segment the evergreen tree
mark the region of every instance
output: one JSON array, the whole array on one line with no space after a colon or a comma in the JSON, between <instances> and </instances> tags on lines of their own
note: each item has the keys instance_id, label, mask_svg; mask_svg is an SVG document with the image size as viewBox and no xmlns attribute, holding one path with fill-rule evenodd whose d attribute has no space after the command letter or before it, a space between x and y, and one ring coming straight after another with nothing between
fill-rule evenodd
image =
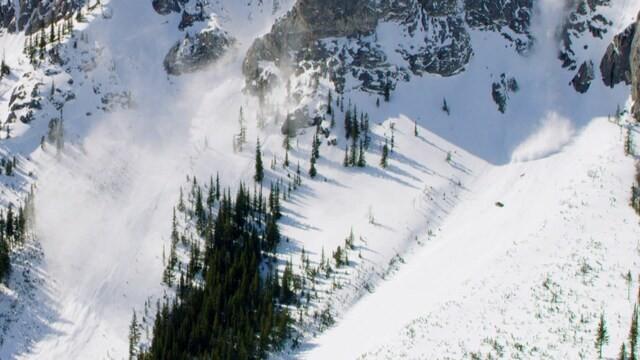
<instances>
[{"instance_id":1,"label":"evergreen tree","mask_svg":"<svg viewBox=\"0 0 640 360\"><path fill-rule=\"evenodd\" d=\"M450 115L450 109L446 100L446 98L443 99L442 111L446 113L448 115Z\"/></svg>"},{"instance_id":2,"label":"evergreen tree","mask_svg":"<svg viewBox=\"0 0 640 360\"><path fill-rule=\"evenodd\" d=\"M597 348L599 352L599 358L602 359L602 349L604 345L608 344L609 338L608 332L606 326L606 322L604 318L604 314L601 314L597 330L597 335L595 343L596 350Z\"/></svg>"},{"instance_id":3,"label":"evergreen tree","mask_svg":"<svg viewBox=\"0 0 640 360\"><path fill-rule=\"evenodd\" d=\"M318 133L317 130L314 136L312 147L312 158L314 159L318 159L320 156L319 149L320 145L319 136L318 138Z\"/></svg>"},{"instance_id":4,"label":"evergreen tree","mask_svg":"<svg viewBox=\"0 0 640 360\"><path fill-rule=\"evenodd\" d=\"M261 183L263 181L264 177L264 171L261 152L260 145L260 139L258 138L257 140L255 160L255 172L254 179L257 183Z\"/></svg>"},{"instance_id":5,"label":"evergreen tree","mask_svg":"<svg viewBox=\"0 0 640 360\"><path fill-rule=\"evenodd\" d=\"M349 139L352 134L351 133L352 129L352 125L351 110L349 106L345 114L344 126L346 139Z\"/></svg>"},{"instance_id":6,"label":"evergreen tree","mask_svg":"<svg viewBox=\"0 0 640 360\"><path fill-rule=\"evenodd\" d=\"M352 137L352 143L350 148L351 152L349 158L349 165L353 167L357 165L358 158L358 154L357 149L358 151L358 145L356 137Z\"/></svg>"},{"instance_id":7,"label":"evergreen tree","mask_svg":"<svg viewBox=\"0 0 640 360\"><path fill-rule=\"evenodd\" d=\"M380 166L383 168L387 168L388 164L389 147L388 146L387 141L385 138L385 142L382 148L382 156L380 162Z\"/></svg>"},{"instance_id":8,"label":"evergreen tree","mask_svg":"<svg viewBox=\"0 0 640 360\"><path fill-rule=\"evenodd\" d=\"M391 82L389 81L387 81L384 86L383 92L384 94L384 98L385 102L389 102L390 100L391 86Z\"/></svg>"},{"instance_id":9,"label":"evergreen tree","mask_svg":"<svg viewBox=\"0 0 640 360\"><path fill-rule=\"evenodd\" d=\"M53 20L50 25L50 30L49 43L53 44L55 42L55 38L54 25Z\"/></svg>"},{"instance_id":10,"label":"evergreen tree","mask_svg":"<svg viewBox=\"0 0 640 360\"><path fill-rule=\"evenodd\" d=\"M131 323L129 329L129 359L134 360L137 354L138 344L140 340L140 331L135 310L134 309Z\"/></svg>"},{"instance_id":11,"label":"evergreen tree","mask_svg":"<svg viewBox=\"0 0 640 360\"><path fill-rule=\"evenodd\" d=\"M345 153L343 161L343 165L344 167L348 167L349 165L349 147L348 144L345 148Z\"/></svg>"},{"instance_id":12,"label":"evergreen tree","mask_svg":"<svg viewBox=\"0 0 640 360\"><path fill-rule=\"evenodd\" d=\"M358 168L359 167L365 167L366 165L365 152L363 142L361 139L359 146L359 155L357 163Z\"/></svg>"},{"instance_id":13,"label":"evergreen tree","mask_svg":"<svg viewBox=\"0 0 640 360\"><path fill-rule=\"evenodd\" d=\"M415 121L414 119L414 136L417 137L419 136L418 128L417 123L416 119Z\"/></svg>"},{"instance_id":14,"label":"evergreen tree","mask_svg":"<svg viewBox=\"0 0 640 360\"><path fill-rule=\"evenodd\" d=\"M310 163L309 175L311 178L315 178L316 174L317 176L317 171L315 165L316 161L314 157L312 157Z\"/></svg>"},{"instance_id":15,"label":"evergreen tree","mask_svg":"<svg viewBox=\"0 0 640 360\"><path fill-rule=\"evenodd\" d=\"M631 127L627 127L626 132L624 147L625 155L629 156L634 155L634 151L633 136L631 131Z\"/></svg>"},{"instance_id":16,"label":"evergreen tree","mask_svg":"<svg viewBox=\"0 0 640 360\"><path fill-rule=\"evenodd\" d=\"M638 305L634 306L634 307L631 325L628 338L629 338L629 360L637 360L637 352L638 330Z\"/></svg>"},{"instance_id":17,"label":"evergreen tree","mask_svg":"<svg viewBox=\"0 0 640 360\"><path fill-rule=\"evenodd\" d=\"M619 354L617 360L627 360L626 344L623 342L621 346Z\"/></svg>"}]
</instances>

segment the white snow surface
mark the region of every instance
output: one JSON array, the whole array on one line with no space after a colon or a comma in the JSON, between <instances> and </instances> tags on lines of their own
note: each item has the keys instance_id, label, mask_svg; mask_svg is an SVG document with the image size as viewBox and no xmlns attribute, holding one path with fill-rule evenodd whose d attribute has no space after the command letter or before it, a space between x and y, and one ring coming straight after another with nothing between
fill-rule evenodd
<instances>
[{"instance_id":1,"label":"white snow surface","mask_svg":"<svg viewBox=\"0 0 640 360\"><path fill-rule=\"evenodd\" d=\"M389 102L376 109L374 96L349 90L345 97L372 116L373 144L365 171L343 168L344 140L336 147L322 145L317 179L304 178L303 185L284 206L282 257L298 264L301 248L317 263L323 250L328 257L353 229L357 242L349 267L338 272L342 290L322 289L313 310L330 306L338 323L321 335L311 326L300 349L274 357L320 359L391 358L463 358L473 352L488 354L500 347L523 358L574 359L596 356L593 340L597 317L604 310L610 325L611 340L605 354L614 356L629 324L631 306L622 274L638 272L638 219L627 203L634 172L633 159L624 156L622 130L606 118L628 99L629 87L606 88L597 78L587 96L576 93L567 85L574 75L560 68L554 34L561 12L551 0L543 2L535 20L536 47L529 57L518 56L498 34L471 31L475 54L466 72L451 78L425 76L400 85ZM172 207L187 173L205 181L218 171L225 185L252 178L254 140L238 155L231 151L240 105L249 119L249 139L260 137L266 163L275 156L279 165L267 171L268 179L287 178L280 126L272 116L264 130L256 127L257 100L242 93L241 60L254 38L267 32L275 18L291 7L291 1L280 0L283 9L272 15L271 1L211 1L217 24L239 40L238 49L207 71L175 78L166 76L161 62L169 48L185 34L177 30L179 14L163 17L155 13L148 1L112 0L105 3L113 17L105 19L97 11L76 29L89 40L80 42L70 71L47 76L42 68L34 72L22 54L23 36L2 34L0 41L16 74L0 83L0 116L6 117L12 88L28 72L31 80L55 85L75 92L76 99L64 107L67 145L61 155L38 146L50 118L58 113L47 103L33 124L16 126L10 139L0 142L1 153L18 153L24 161L17 178L2 177L3 203L15 200L35 180L38 240L24 252L32 287L16 274L0 295L1 327L0 358L49 359L121 359L127 356L127 330L133 308L140 312L145 301L159 299L168 291L161 283L163 249L168 247ZM634 20L640 0L618 1L607 13L615 24L602 40L591 39L588 53L601 54L614 35ZM521 90L510 98L506 115L499 114L491 98L491 84L503 72L518 79ZM102 111L99 93L130 91L136 104L125 110ZM295 139L290 161L307 170L313 130L309 130ZM378 167L381 145L395 124L395 147L388 170ZM401 39L391 23L379 28L383 48L393 49ZM439 110L444 97L451 106L451 117ZM341 129L342 117L339 113L336 129ZM420 133L414 137L414 120ZM325 79L320 86L332 87Z\"/></svg>"}]
</instances>

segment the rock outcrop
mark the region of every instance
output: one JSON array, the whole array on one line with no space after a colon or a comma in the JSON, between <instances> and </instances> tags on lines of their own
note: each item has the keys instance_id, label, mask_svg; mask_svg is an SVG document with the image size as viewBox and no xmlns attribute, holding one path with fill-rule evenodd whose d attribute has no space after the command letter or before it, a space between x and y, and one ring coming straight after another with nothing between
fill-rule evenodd
<instances>
[{"instance_id":1,"label":"rock outcrop","mask_svg":"<svg viewBox=\"0 0 640 360\"><path fill-rule=\"evenodd\" d=\"M640 122L640 14L639 12L636 22L627 27L623 32L615 36L614 39L607 49L600 66L601 73L603 81L607 86L613 87L621 82L631 86L633 105L631 111L635 119Z\"/></svg>"},{"instance_id":2,"label":"rock outcrop","mask_svg":"<svg viewBox=\"0 0 640 360\"><path fill-rule=\"evenodd\" d=\"M631 48L630 61L632 89L632 98L634 102L632 108L632 114L636 120L640 122L640 13L634 28L636 28L634 37Z\"/></svg>"},{"instance_id":3,"label":"rock outcrop","mask_svg":"<svg viewBox=\"0 0 640 360\"><path fill-rule=\"evenodd\" d=\"M533 0L497 0L493 1L479 0L465 0L464 4L466 15L466 21L471 27L487 31L492 31L501 33L503 37L512 42L520 53L524 53L532 47L534 40L529 31L533 8Z\"/></svg>"},{"instance_id":4,"label":"rock outcrop","mask_svg":"<svg viewBox=\"0 0 640 360\"><path fill-rule=\"evenodd\" d=\"M577 70L580 63L580 52L584 50L579 45L581 39L587 36L600 39L607 33L612 22L603 16L600 9L610 5L610 0L574 0L566 2L568 15L565 20L560 33L561 47L559 58L562 62L563 67L573 71Z\"/></svg>"},{"instance_id":5,"label":"rock outcrop","mask_svg":"<svg viewBox=\"0 0 640 360\"><path fill-rule=\"evenodd\" d=\"M609 45L600 65L600 69L603 81L607 86L612 87L621 82L625 82L627 85L631 84L631 65L630 61L632 44L636 33L637 24L632 24L621 33L615 36L613 42Z\"/></svg>"},{"instance_id":6,"label":"rock outcrop","mask_svg":"<svg viewBox=\"0 0 640 360\"><path fill-rule=\"evenodd\" d=\"M25 31L27 35L34 33L47 26L53 22L57 22L64 18L73 16L74 12L82 6L85 2L84 0L53 0L49 1L33 0L19 0L15 1L2 2L0 6L0 27L4 28L11 32Z\"/></svg>"},{"instance_id":7,"label":"rock outcrop","mask_svg":"<svg viewBox=\"0 0 640 360\"><path fill-rule=\"evenodd\" d=\"M572 80L571 83L574 88L577 92L582 94L586 93L589 89L593 80L595 79L594 65L592 61L583 62L578 71Z\"/></svg>"},{"instance_id":8,"label":"rock outcrop","mask_svg":"<svg viewBox=\"0 0 640 360\"><path fill-rule=\"evenodd\" d=\"M209 29L192 36L187 34L184 39L176 43L169 51L164 60L164 67L168 74L175 75L194 72L202 69L214 63L222 57L235 42L235 39L225 31L218 29Z\"/></svg>"},{"instance_id":9,"label":"rock outcrop","mask_svg":"<svg viewBox=\"0 0 640 360\"><path fill-rule=\"evenodd\" d=\"M395 89L397 82L408 81L415 76L435 75L445 77L454 76L464 71L474 55L469 28L499 32L521 55L531 48L533 39L529 31L534 0L350 0L298 0L290 12L276 22L269 33L254 42L247 53L243 65L247 90L262 98L273 88L286 82L291 74L295 76L304 73L325 77L331 80L337 92L342 93L347 85L371 93L383 95L386 91ZM401 34L406 41L391 44L386 36L388 32ZM293 122L301 125L314 122L315 114L309 113L306 120ZM294 88L292 98L296 97Z\"/></svg>"}]
</instances>

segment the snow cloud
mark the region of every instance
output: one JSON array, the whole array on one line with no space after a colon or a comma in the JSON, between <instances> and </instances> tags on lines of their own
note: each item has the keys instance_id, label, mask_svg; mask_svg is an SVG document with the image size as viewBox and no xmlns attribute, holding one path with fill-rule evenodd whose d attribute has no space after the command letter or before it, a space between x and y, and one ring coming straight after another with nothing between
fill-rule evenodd
<instances>
[{"instance_id":1,"label":"snow cloud","mask_svg":"<svg viewBox=\"0 0 640 360\"><path fill-rule=\"evenodd\" d=\"M512 155L512 162L520 162L536 160L546 157L559 151L570 142L575 132L574 127L570 120L555 112L549 112L541 121L538 129L528 138L515 149Z\"/></svg>"}]
</instances>

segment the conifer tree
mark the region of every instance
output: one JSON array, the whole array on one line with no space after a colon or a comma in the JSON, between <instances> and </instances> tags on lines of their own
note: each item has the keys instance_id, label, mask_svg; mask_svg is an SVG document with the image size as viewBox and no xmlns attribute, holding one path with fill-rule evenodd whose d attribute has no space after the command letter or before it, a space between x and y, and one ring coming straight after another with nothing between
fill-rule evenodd
<instances>
[{"instance_id":1,"label":"conifer tree","mask_svg":"<svg viewBox=\"0 0 640 360\"><path fill-rule=\"evenodd\" d=\"M317 159L318 159L320 155L319 150L320 143L318 135L318 134L317 130L314 136L312 147L312 158Z\"/></svg>"},{"instance_id":2,"label":"conifer tree","mask_svg":"<svg viewBox=\"0 0 640 360\"><path fill-rule=\"evenodd\" d=\"M353 167L357 166L358 156L358 145L356 137L352 137L352 143L350 148L351 152L349 158L349 165Z\"/></svg>"},{"instance_id":3,"label":"conifer tree","mask_svg":"<svg viewBox=\"0 0 640 360\"><path fill-rule=\"evenodd\" d=\"M415 121L414 119L414 136L417 137L419 136L418 128L417 123L416 119Z\"/></svg>"},{"instance_id":4,"label":"conifer tree","mask_svg":"<svg viewBox=\"0 0 640 360\"><path fill-rule=\"evenodd\" d=\"M345 131L345 135L346 139L349 139L351 135L352 127L351 110L349 106L345 114L344 127Z\"/></svg>"},{"instance_id":5,"label":"conifer tree","mask_svg":"<svg viewBox=\"0 0 640 360\"><path fill-rule=\"evenodd\" d=\"M131 323L129 329L129 359L136 359L137 354L138 344L140 340L140 331L135 310L134 309Z\"/></svg>"},{"instance_id":6,"label":"conifer tree","mask_svg":"<svg viewBox=\"0 0 640 360\"><path fill-rule=\"evenodd\" d=\"M359 155L357 163L358 168L359 167L365 167L366 165L365 152L364 147L362 139L359 144Z\"/></svg>"},{"instance_id":7,"label":"conifer tree","mask_svg":"<svg viewBox=\"0 0 640 360\"><path fill-rule=\"evenodd\" d=\"M638 330L638 306L636 305L633 310L632 321L630 329L628 339L629 337L629 360L637 360L637 352Z\"/></svg>"},{"instance_id":8,"label":"conifer tree","mask_svg":"<svg viewBox=\"0 0 640 360\"><path fill-rule=\"evenodd\" d=\"M388 142L386 138L385 141L385 142L382 148L382 156L380 162L380 166L383 168L387 168L388 164L389 147L388 146L387 142Z\"/></svg>"},{"instance_id":9,"label":"conifer tree","mask_svg":"<svg viewBox=\"0 0 640 360\"><path fill-rule=\"evenodd\" d=\"M289 151L287 148L285 151L285 156L284 160L283 165L285 168L288 168L290 164L289 161Z\"/></svg>"},{"instance_id":10,"label":"conifer tree","mask_svg":"<svg viewBox=\"0 0 640 360\"><path fill-rule=\"evenodd\" d=\"M349 165L349 147L348 144L345 148L345 153L343 161L343 165L344 167L348 167Z\"/></svg>"},{"instance_id":11,"label":"conifer tree","mask_svg":"<svg viewBox=\"0 0 640 360\"><path fill-rule=\"evenodd\" d=\"M387 81L384 86L383 93L384 91L384 98L385 102L389 102L390 101L391 85L390 81Z\"/></svg>"},{"instance_id":12,"label":"conifer tree","mask_svg":"<svg viewBox=\"0 0 640 360\"><path fill-rule=\"evenodd\" d=\"M311 178L315 178L316 174L317 176L317 171L315 165L316 161L314 157L312 157L310 163L309 175Z\"/></svg>"},{"instance_id":13,"label":"conifer tree","mask_svg":"<svg viewBox=\"0 0 640 360\"><path fill-rule=\"evenodd\" d=\"M52 44L55 42L55 38L54 25L53 20L50 25L50 30L49 43Z\"/></svg>"},{"instance_id":14,"label":"conifer tree","mask_svg":"<svg viewBox=\"0 0 640 360\"><path fill-rule=\"evenodd\" d=\"M442 111L446 113L448 115L450 115L450 110L448 104L446 100L446 98L443 99Z\"/></svg>"},{"instance_id":15,"label":"conifer tree","mask_svg":"<svg viewBox=\"0 0 640 360\"><path fill-rule=\"evenodd\" d=\"M596 350L597 348L599 352L599 358L602 359L602 349L604 345L608 344L609 338L608 332L606 326L606 322L604 318L604 314L601 314L597 330L597 335L595 343Z\"/></svg>"},{"instance_id":16,"label":"conifer tree","mask_svg":"<svg viewBox=\"0 0 640 360\"><path fill-rule=\"evenodd\" d=\"M627 360L626 344L623 342L620 349L617 360Z\"/></svg>"},{"instance_id":17,"label":"conifer tree","mask_svg":"<svg viewBox=\"0 0 640 360\"><path fill-rule=\"evenodd\" d=\"M264 177L264 171L261 152L260 145L260 140L258 137L256 147L255 172L254 179L257 183L261 183L263 181Z\"/></svg>"}]
</instances>

